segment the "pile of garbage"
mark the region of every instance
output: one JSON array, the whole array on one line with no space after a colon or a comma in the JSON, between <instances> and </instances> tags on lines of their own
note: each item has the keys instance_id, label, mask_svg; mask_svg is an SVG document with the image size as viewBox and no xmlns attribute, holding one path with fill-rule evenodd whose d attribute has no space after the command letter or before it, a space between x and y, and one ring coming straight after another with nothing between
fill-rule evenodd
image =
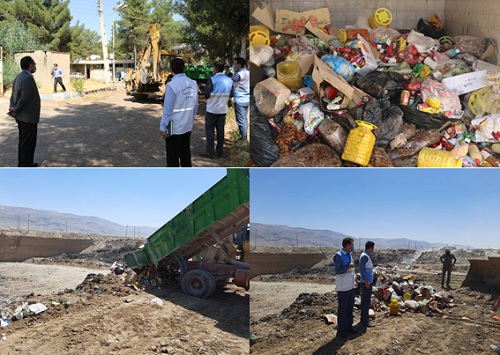
<instances>
[{"instance_id":1,"label":"pile of garbage","mask_svg":"<svg viewBox=\"0 0 500 355\"><path fill-rule=\"evenodd\" d=\"M375 270L377 276L373 288L373 296L371 300L371 308L377 311L382 311L389 315L397 315L401 312L407 311L425 314L427 316L431 316L434 314L442 315L446 313L446 308L457 307L453 296L445 292L437 290L430 285L426 285L421 282L412 275L403 276L394 268L377 267ZM357 298L355 302L360 307L361 303L361 299Z\"/></svg>"},{"instance_id":2,"label":"pile of garbage","mask_svg":"<svg viewBox=\"0 0 500 355\"><path fill-rule=\"evenodd\" d=\"M252 76L254 108L251 113L251 157L255 166L341 166L498 167L500 154L500 67L496 66L497 58L496 44L489 39L466 36L447 37L444 23L435 14L426 20L420 19L414 29L398 29L390 27L392 16L389 9L379 9L368 19L359 17L356 25L338 29L331 24L328 8L297 13L289 10L277 10L275 14L268 6L254 10L252 16L263 24L250 26L250 60Z\"/></svg>"}]
</instances>

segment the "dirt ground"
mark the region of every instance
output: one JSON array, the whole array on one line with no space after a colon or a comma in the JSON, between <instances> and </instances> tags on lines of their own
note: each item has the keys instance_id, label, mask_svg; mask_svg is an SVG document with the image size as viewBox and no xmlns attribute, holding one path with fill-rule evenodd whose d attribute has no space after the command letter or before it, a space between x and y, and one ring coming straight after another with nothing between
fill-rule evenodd
<instances>
[{"instance_id":1,"label":"dirt ground","mask_svg":"<svg viewBox=\"0 0 500 355\"><path fill-rule=\"evenodd\" d=\"M165 143L159 132L159 123L162 112L161 101L152 99L140 102L126 95L124 89L95 95L89 95L82 99L74 99L62 101L42 101L41 119L38 128L38 139L35 154L35 161L43 167L165 167ZM206 101L200 97L199 111L195 120L191 138L191 150L193 167L247 166L250 164L238 165L230 160L232 147L236 144L232 132L237 129L231 109L226 124L226 157L221 159L202 158L198 154L205 151L205 136L204 121ZM0 162L0 166L8 167L17 166L17 144L18 138L17 125L13 119L4 113L8 111L9 99L8 94L0 99Z\"/></svg>"},{"instance_id":2,"label":"dirt ground","mask_svg":"<svg viewBox=\"0 0 500 355\"><path fill-rule=\"evenodd\" d=\"M455 307L445 308L443 316L436 313L425 314L408 311L400 312L398 316L388 316L388 309L382 307L375 311L375 328L363 328L360 324L360 311L355 306L354 317L354 326L360 333L347 339L337 338L335 325L329 325L321 315L326 314L337 314L338 305L332 266L328 266L331 257L307 270L293 270L282 274L258 276L259 281L251 280L250 319L251 323L252 354L435 354L492 354L489 344L500 344L500 323L493 320L492 304L500 294L500 289L483 292L460 287L468 271L467 259L460 258L452 275L451 290L441 290L441 266L435 262L439 252L435 251L431 259L429 251L415 253L406 251L396 252L392 250L378 255L381 261L378 265L396 270L402 275L412 275L423 284L433 286L438 291L445 291L454 301Z\"/></svg>"},{"instance_id":3,"label":"dirt ground","mask_svg":"<svg viewBox=\"0 0 500 355\"><path fill-rule=\"evenodd\" d=\"M249 294L243 289L230 284L217 290L209 299L200 299L184 294L178 284L171 284L161 289L149 286L144 290L125 285L121 277L110 272L111 263L122 260L124 253L138 248L144 241L139 238L125 238L90 235L68 235L61 233L50 233L50 238L92 238L93 244L78 254L62 254L58 256L43 258L32 258L20 263L0 262L0 314L11 323L7 326L0 328L0 333L5 334L6 340L0 342L0 354L47 355L72 354L155 354L159 353L176 354L249 354ZM16 308L26 302L41 303L48 307L46 311L37 315L30 315L20 320L11 321ZM162 301L161 306L151 301L156 298ZM30 232L31 236L38 236L38 232Z\"/></svg>"},{"instance_id":4,"label":"dirt ground","mask_svg":"<svg viewBox=\"0 0 500 355\"><path fill-rule=\"evenodd\" d=\"M40 265L29 263L0 263L0 276L2 287L0 297L3 301L3 315L23 300L42 303L48 307L47 311L11 323L0 330L6 337L6 341L0 341L0 354L26 354L30 355L61 354L152 354L160 353L179 354L248 354L248 296L243 289L229 285L209 299L199 299L185 295L179 287L173 286L163 289L153 289L139 290L123 285L119 276L109 273L109 269L90 267L84 268L65 265ZM163 302L162 307L151 301L157 297ZM106 275L96 275L99 271ZM84 278L90 272L91 277Z\"/></svg>"}]
</instances>

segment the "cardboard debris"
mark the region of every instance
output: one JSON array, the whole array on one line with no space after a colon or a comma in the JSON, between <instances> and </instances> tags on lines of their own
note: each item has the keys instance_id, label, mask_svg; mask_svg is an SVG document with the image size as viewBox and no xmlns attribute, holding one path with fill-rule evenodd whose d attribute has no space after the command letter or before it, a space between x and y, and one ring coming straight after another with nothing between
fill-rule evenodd
<instances>
[{"instance_id":1,"label":"cardboard debris","mask_svg":"<svg viewBox=\"0 0 500 355\"><path fill-rule=\"evenodd\" d=\"M275 25L275 20L273 11L269 6L265 6L265 7L261 9L262 8L257 7L253 13L252 16L273 31L274 31Z\"/></svg>"},{"instance_id":2,"label":"cardboard debris","mask_svg":"<svg viewBox=\"0 0 500 355\"><path fill-rule=\"evenodd\" d=\"M306 23L310 21L310 27L315 30L319 30L330 24L330 14L328 8L321 8L319 9L311 10L303 12L296 12L289 10L279 9L276 11L275 32L297 35L301 35L305 34Z\"/></svg>"},{"instance_id":3,"label":"cardboard debris","mask_svg":"<svg viewBox=\"0 0 500 355\"><path fill-rule=\"evenodd\" d=\"M458 95L460 95L474 91L485 87L490 85L487 75L487 70L480 70L474 72L458 75L446 78L442 80L442 83L451 90Z\"/></svg>"}]
</instances>

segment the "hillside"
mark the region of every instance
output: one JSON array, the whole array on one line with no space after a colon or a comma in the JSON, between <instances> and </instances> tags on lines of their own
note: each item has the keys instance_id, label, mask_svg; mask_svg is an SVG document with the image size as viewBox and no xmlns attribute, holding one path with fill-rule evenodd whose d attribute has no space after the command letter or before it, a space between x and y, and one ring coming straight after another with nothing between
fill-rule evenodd
<instances>
[{"instance_id":1,"label":"hillside","mask_svg":"<svg viewBox=\"0 0 500 355\"><path fill-rule=\"evenodd\" d=\"M0 229L4 229L57 232L75 233L82 234L93 234L113 236L126 236L146 237L153 233L157 228L144 226L126 226L115 223L108 220L93 216L80 216L72 214L52 211L10 206L0 206Z\"/></svg>"},{"instance_id":2,"label":"hillside","mask_svg":"<svg viewBox=\"0 0 500 355\"><path fill-rule=\"evenodd\" d=\"M252 247L272 246L293 247L333 248L341 246L343 237L353 237L339 232L327 230L315 230L289 226L252 223L250 230L250 239ZM355 238L357 248L363 248L365 242L369 239L374 241L377 249L385 249L392 248L396 249L415 248L438 248L446 245L438 242L432 243L424 241L418 241L405 238L392 239L376 238L363 238L362 240Z\"/></svg>"}]
</instances>

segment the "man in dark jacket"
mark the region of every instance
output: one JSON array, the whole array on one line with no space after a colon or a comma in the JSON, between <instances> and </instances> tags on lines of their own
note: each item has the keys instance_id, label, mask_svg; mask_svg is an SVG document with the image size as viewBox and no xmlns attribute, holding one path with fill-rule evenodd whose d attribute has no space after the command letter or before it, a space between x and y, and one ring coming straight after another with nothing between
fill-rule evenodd
<instances>
[{"instance_id":1,"label":"man in dark jacket","mask_svg":"<svg viewBox=\"0 0 500 355\"><path fill-rule=\"evenodd\" d=\"M451 273L453 265L455 265L456 261L455 255L451 254L450 249L446 249L444 254L440 257L440 261L441 261L443 265L442 270L442 286L444 289L444 285L445 275L447 272L447 288L450 288L450 283Z\"/></svg>"},{"instance_id":2,"label":"man in dark jacket","mask_svg":"<svg viewBox=\"0 0 500 355\"><path fill-rule=\"evenodd\" d=\"M22 71L14 79L8 114L17 120L19 133L18 156L18 167L35 167L39 165L33 161L37 138L37 126L40 118L41 104L39 93L33 75L36 71L36 64L32 57L26 56L21 59L20 63Z\"/></svg>"}]
</instances>

